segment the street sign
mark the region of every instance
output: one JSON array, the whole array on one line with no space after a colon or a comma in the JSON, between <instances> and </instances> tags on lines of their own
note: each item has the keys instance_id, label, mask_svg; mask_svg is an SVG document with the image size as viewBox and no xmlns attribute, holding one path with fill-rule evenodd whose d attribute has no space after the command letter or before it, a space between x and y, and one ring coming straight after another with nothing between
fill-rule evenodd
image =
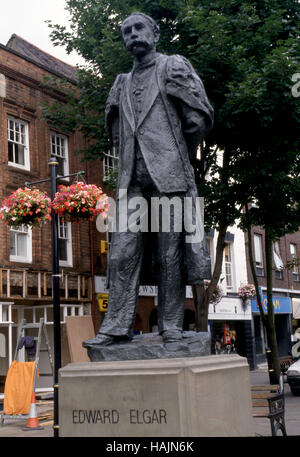
<instances>
[{"instance_id":1,"label":"street sign","mask_svg":"<svg viewBox=\"0 0 300 457\"><path fill-rule=\"evenodd\" d=\"M291 305L291 300L289 297L285 297L273 296L273 303L274 313L290 314L292 312ZM254 313L259 312L259 309L258 304L256 299L252 300L251 301L251 305L253 314ZM263 295L262 298L262 304L264 312L267 312L267 307L268 303L267 301L267 297Z\"/></svg>"},{"instance_id":2,"label":"street sign","mask_svg":"<svg viewBox=\"0 0 300 457\"><path fill-rule=\"evenodd\" d=\"M105 312L107 311L108 301L108 293L98 293L97 296L97 298L99 309L101 312Z\"/></svg>"},{"instance_id":3,"label":"street sign","mask_svg":"<svg viewBox=\"0 0 300 457\"><path fill-rule=\"evenodd\" d=\"M104 240L101 240L100 243L100 253L103 254L107 254L108 252L108 242Z\"/></svg>"}]
</instances>

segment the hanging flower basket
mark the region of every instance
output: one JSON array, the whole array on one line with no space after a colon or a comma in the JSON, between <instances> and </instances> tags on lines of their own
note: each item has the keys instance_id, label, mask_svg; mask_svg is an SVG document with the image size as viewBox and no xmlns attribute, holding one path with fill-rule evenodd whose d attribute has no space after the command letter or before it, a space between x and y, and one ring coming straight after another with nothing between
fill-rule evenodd
<instances>
[{"instance_id":1,"label":"hanging flower basket","mask_svg":"<svg viewBox=\"0 0 300 457\"><path fill-rule=\"evenodd\" d=\"M244 302L249 299L253 297L255 294L255 286L252 284L248 284L244 285L241 285L238 289L238 294L239 296L242 300Z\"/></svg>"},{"instance_id":2,"label":"hanging flower basket","mask_svg":"<svg viewBox=\"0 0 300 457\"><path fill-rule=\"evenodd\" d=\"M69 186L59 185L59 190L55 195L52 205L53 210L61 217L62 221L78 222L82 219L93 220L100 214L105 218L107 217L108 203L108 199L107 195L103 193L102 189L92 184L86 184L80 181Z\"/></svg>"},{"instance_id":3,"label":"hanging flower basket","mask_svg":"<svg viewBox=\"0 0 300 457\"><path fill-rule=\"evenodd\" d=\"M210 299L210 303L213 304L218 304L221 300L224 294L223 295L223 290L221 286L217 285L215 289L211 298ZM205 288L207 289L208 286L210 282L208 281L204 281Z\"/></svg>"},{"instance_id":4,"label":"hanging flower basket","mask_svg":"<svg viewBox=\"0 0 300 457\"><path fill-rule=\"evenodd\" d=\"M31 227L34 226L39 226L47 220L51 220L51 201L47 194L35 188L19 188L8 197L2 201L0 209L0 217L4 222L4 224L13 227L18 227L22 225Z\"/></svg>"}]
</instances>

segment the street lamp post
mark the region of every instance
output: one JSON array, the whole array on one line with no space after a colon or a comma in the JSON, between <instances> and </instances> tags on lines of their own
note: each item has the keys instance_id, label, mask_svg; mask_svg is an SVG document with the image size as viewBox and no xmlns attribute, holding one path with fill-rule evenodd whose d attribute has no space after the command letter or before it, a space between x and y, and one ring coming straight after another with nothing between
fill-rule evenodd
<instances>
[{"instance_id":1,"label":"street lamp post","mask_svg":"<svg viewBox=\"0 0 300 457\"><path fill-rule=\"evenodd\" d=\"M60 293L59 270L59 255L58 232L58 218L52 207L51 216L52 216L51 223L52 245L52 274L53 318L54 327L53 331L54 341L54 386L53 384L54 392L54 423L53 427L54 431L54 437L59 437L59 410L58 412L59 401L58 390L59 386L58 381L58 371L61 367L61 340L60 317ZM53 156L49 161L51 181L51 200L53 200L57 191L57 170L58 162Z\"/></svg>"},{"instance_id":2,"label":"street lamp post","mask_svg":"<svg viewBox=\"0 0 300 457\"><path fill-rule=\"evenodd\" d=\"M60 317L60 289L59 258L58 229L58 217L52 208L51 232L52 246L52 287L53 309L53 328L54 350L54 419L54 423L53 427L54 433L54 437L59 437L59 395L58 372L61 367L61 340ZM85 174L85 171L63 176L57 176L57 169L58 163L55 157L51 157L49 161L50 171L50 178L33 182L26 182L24 186L31 186L39 183L50 182L51 186L51 200L53 200L57 191L57 178L65 178L73 176L77 176Z\"/></svg>"}]
</instances>

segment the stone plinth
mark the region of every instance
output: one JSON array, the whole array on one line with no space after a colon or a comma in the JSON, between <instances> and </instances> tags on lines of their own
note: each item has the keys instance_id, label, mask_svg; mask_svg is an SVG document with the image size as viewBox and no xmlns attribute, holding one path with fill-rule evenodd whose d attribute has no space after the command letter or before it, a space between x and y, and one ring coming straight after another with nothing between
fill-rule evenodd
<instances>
[{"instance_id":1,"label":"stone plinth","mask_svg":"<svg viewBox=\"0 0 300 457\"><path fill-rule=\"evenodd\" d=\"M253 436L252 422L249 367L246 359L236 355L220 355L199 357L84 363L72 363L59 370L59 409L60 437L195 437L199 436L222 437Z\"/></svg>"},{"instance_id":2,"label":"stone plinth","mask_svg":"<svg viewBox=\"0 0 300 457\"><path fill-rule=\"evenodd\" d=\"M161 358L195 357L198 356L211 355L211 349L210 347L211 341L210 333L204 332L184 331L182 341L164 344L161 336L157 333L153 333L138 335L134 336L131 342L126 344L115 344L108 346L100 346L92 348L88 348L88 356L92 362L120 360L139 360Z\"/></svg>"}]
</instances>

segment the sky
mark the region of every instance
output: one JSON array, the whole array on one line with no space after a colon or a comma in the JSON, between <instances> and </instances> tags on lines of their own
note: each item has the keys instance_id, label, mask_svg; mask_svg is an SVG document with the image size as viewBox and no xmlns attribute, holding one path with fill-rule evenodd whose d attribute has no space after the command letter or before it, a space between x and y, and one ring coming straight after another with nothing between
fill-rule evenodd
<instances>
[{"instance_id":1,"label":"sky","mask_svg":"<svg viewBox=\"0 0 300 457\"><path fill-rule=\"evenodd\" d=\"M64 9L66 4L65 0L15 0L11 1L5 0L0 0L1 7L0 18L1 16L0 39L0 43L5 45L13 33L17 34L42 50L47 52L57 58L72 65L80 64L84 63L83 59L75 53L68 55L63 47L59 46L54 47L50 39L49 35L51 31L45 21L50 20L54 23L68 26L68 12Z\"/></svg>"}]
</instances>

